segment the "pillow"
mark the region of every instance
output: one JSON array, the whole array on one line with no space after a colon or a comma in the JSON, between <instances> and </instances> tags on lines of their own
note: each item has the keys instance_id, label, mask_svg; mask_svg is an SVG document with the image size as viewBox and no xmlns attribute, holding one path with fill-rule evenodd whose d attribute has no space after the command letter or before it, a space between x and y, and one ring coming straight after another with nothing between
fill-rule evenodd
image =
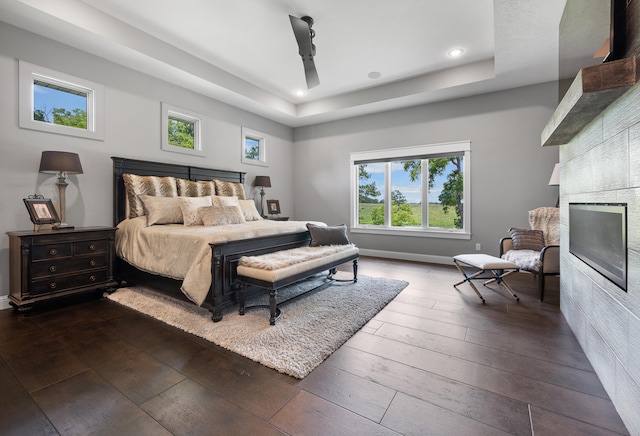
<instances>
[{"instance_id":1,"label":"pillow","mask_svg":"<svg viewBox=\"0 0 640 436\"><path fill-rule=\"evenodd\" d=\"M231 206L240 207L238 197L234 196L221 196L213 195L211 196L212 200L212 205L217 206Z\"/></svg>"},{"instance_id":2,"label":"pillow","mask_svg":"<svg viewBox=\"0 0 640 436\"><path fill-rule=\"evenodd\" d=\"M240 224L245 222L245 220L241 210L236 206L209 206L207 207L202 207L198 209L198 213L202 221L205 226L213 226L229 224Z\"/></svg>"},{"instance_id":3,"label":"pillow","mask_svg":"<svg viewBox=\"0 0 640 436\"><path fill-rule=\"evenodd\" d=\"M192 197L196 197L209 196L215 194L215 186L212 181L192 181L184 179L177 179L177 184L178 194L181 196Z\"/></svg>"},{"instance_id":4,"label":"pillow","mask_svg":"<svg viewBox=\"0 0 640 436\"><path fill-rule=\"evenodd\" d=\"M541 251L545 245L543 232L539 230L533 230L517 228L511 228L509 230L512 240L514 250L528 250Z\"/></svg>"},{"instance_id":5,"label":"pillow","mask_svg":"<svg viewBox=\"0 0 640 436\"><path fill-rule=\"evenodd\" d=\"M245 193L243 184L240 183L228 182L214 179L213 182L215 186L215 194L219 196L236 196L240 199L245 199Z\"/></svg>"},{"instance_id":6,"label":"pillow","mask_svg":"<svg viewBox=\"0 0 640 436\"><path fill-rule=\"evenodd\" d=\"M198 209L201 207L212 206L210 195L205 197L179 197L180 206L183 216L183 221L185 226L203 225L202 220L198 213Z\"/></svg>"},{"instance_id":7,"label":"pillow","mask_svg":"<svg viewBox=\"0 0 640 436\"><path fill-rule=\"evenodd\" d=\"M123 174L123 178L129 210L129 218L133 218L144 215L144 209L141 201L139 195L149 195L159 197L178 197L176 179L172 177L144 176L129 174Z\"/></svg>"},{"instance_id":8,"label":"pillow","mask_svg":"<svg viewBox=\"0 0 640 436\"><path fill-rule=\"evenodd\" d=\"M322 226L309 223L306 224L311 236L310 246L335 245L345 245L350 244L347 234L347 228L344 224L336 226Z\"/></svg>"},{"instance_id":9,"label":"pillow","mask_svg":"<svg viewBox=\"0 0 640 436\"><path fill-rule=\"evenodd\" d=\"M158 197L146 195L141 195L139 197L143 205L144 211L147 218L147 227L156 224L164 224L183 223L183 214L180 205L180 197Z\"/></svg>"},{"instance_id":10,"label":"pillow","mask_svg":"<svg viewBox=\"0 0 640 436\"><path fill-rule=\"evenodd\" d=\"M255 203L253 199L246 199L244 200L238 200L239 206L243 213L246 221L253 221L262 220L263 218L257 210Z\"/></svg>"}]
</instances>

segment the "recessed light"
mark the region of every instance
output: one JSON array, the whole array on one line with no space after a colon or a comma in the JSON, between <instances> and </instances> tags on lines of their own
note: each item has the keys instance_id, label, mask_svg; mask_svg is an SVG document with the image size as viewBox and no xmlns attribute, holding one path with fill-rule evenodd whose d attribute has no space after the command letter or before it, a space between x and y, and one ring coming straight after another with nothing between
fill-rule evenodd
<instances>
[{"instance_id":1,"label":"recessed light","mask_svg":"<svg viewBox=\"0 0 640 436\"><path fill-rule=\"evenodd\" d=\"M376 71L371 71L373 72L368 73L368 77L371 79L377 79L381 77L381 73Z\"/></svg>"},{"instance_id":2,"label":"recessed light","mask_svg":"<svg viewBox=\"0 0 640 436\"><path fill-rule=\"evenodd\" d=\"M294 90L294 95L298 96L299 97L305 96L307 94L306 91L302 90L296 90L295 92Z\"/></svg>"},{"instance_id":3,"label":"recessed light","mask_svg":"<svg viewBox=\"0 0 640 436\"><path fill-rule=\"evenodd\" d=\"M461 56L464 52L464 49L460 48L456 48L452 49L447 52L448 56L453 57L457 57Z\"/></svg>"}]
</instances>

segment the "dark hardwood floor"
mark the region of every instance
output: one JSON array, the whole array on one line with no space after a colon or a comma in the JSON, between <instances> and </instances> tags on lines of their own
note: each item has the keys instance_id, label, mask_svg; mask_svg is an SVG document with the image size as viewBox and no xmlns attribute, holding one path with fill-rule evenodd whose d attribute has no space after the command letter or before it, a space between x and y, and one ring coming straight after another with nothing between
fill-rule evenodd
<instances>
[{"instance_id":1,"label":"dark hardwood floor","mask_svg":"<svg viewBox=\"0 0 640 436\"><path fill-rule=\"evenodd\" d=\"M499 435L611 435L628 433L559 310L558 279L549 279L544 303L540 303L533 278L525 274L512 275L509 281L522 300L518 303L501 286L479 287L488 303L484 306L467 283L454 290L453 286L461 277L454 267L369 258L360 259L360 274L408 280L410 285L359 332L303 380L291 378L104 299L90 298L36 310L24 317L10 310L0 311L0 435L88 434L143 435L181 434L204 435L398 435Z\"/></svg>"}]
</instances>

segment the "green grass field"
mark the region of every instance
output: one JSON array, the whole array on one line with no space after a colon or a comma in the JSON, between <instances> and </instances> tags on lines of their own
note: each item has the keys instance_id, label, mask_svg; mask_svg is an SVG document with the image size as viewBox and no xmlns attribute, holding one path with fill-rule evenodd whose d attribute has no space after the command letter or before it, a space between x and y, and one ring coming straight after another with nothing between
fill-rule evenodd
<instances>
[{"instance_id":1,"label":"green grass field","mask_svg":"<svg viewBox=\"0 0 640 436\"><path fill-rule=\"evenodd\" d=\"M455 212L453 208L449 208L448 212L445 213L441 204L437 203L429 203L429 227L455 228L454 222L455 216ZM380 206L379 204L362 203L359 207L359 224L374 224L370 213L373 209ZM410 204L412 211L412 215L419 221L421 221L422 211L420 204Z\"/></svg>"}]
</instances>

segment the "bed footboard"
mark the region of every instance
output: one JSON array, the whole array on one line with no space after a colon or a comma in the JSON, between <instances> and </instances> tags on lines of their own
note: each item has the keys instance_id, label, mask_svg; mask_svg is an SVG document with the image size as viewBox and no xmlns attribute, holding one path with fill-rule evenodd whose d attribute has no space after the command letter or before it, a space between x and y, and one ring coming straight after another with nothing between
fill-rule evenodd
<instances>
[{"instance_id":1,"label":"bed footboard","mask_svg":"<svg viewBox=\"0 0 640 436\"><path fill-rule=\"evenodd\" d=\"M237 304L237 296L238 286L236 269L241 256L253 256L308 245L310 241L309 231L290 234L286 234L239 240L218 244L210 244L212 252L212 263L211 267L212 283L208 297L203 305L210 310L214 323L222 320L222 309ZM248 288L246 296L260 290L257 288Z\"/></svg>"}]
</instances>

